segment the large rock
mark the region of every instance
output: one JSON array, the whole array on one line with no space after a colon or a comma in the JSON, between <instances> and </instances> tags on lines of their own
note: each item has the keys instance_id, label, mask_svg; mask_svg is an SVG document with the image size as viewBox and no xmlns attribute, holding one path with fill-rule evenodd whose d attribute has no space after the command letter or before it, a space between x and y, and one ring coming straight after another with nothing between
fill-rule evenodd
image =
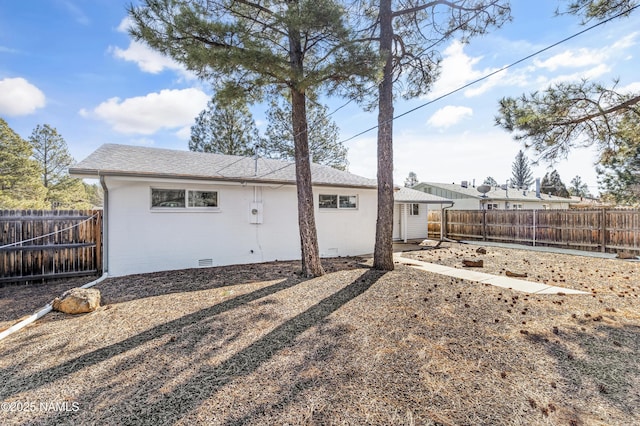
<instances>
[{"instance_id":1,"label":"large rock","mask_svg":"<svg viewBox=\"0 0 640 426\"><path fill-rule=\"evenodd\" d=\"M483 266L483 260L474 260L464 259L462 262L465 267L477 267L482 268Z\"/></svg>"},{"instance_id":2,"label":"large rock","mask_svg":"<svg viewBox=\"0 0 640 426\"><path fill-rule=\"evenodd\" d=\"M95 311L100 305L101 296L99 290L91 288L86 289L80 288L74 288L65 292L59 298L55 298L52 304L53 309L62 312L69 314L77 314Z\"/></svg>"},{"instance_id":3,"label":"large rock","mask_svg":"<svg viewBox=\"0 0 640 426\"><path fill-rule=\"evenodd\" d=\"M623 251L622 252L618 252L616 257L619 259L626 259L624 260L633 259L637 259L637 256L632 253Z\"/></svg>"}]
</instances>

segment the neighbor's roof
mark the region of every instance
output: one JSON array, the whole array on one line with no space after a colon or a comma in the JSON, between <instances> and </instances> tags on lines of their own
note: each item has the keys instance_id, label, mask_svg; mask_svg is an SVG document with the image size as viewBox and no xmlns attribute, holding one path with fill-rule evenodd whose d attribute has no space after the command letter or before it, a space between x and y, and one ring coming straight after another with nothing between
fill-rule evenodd
<instances>
[{"instance_id":1,"label":"neighbor's roof","mask_svg":"<svg viewBox=\"0 0 640 426\"><path fill-rule=\"evenodd\" d=\"M295 184L295 163L286 161L258 158L257 163L255 158L196 152L112 144L105 144L69 170L70 174L80 177L116 176L218 180L242 182L259 182L279 184ZM365 178L327 166L311 164L312 184L333 186L377 188L376 180Z\"/></svg>"},{"instance_id":2,"label":"neighbor's roof","mask_svg":"<svg viewBox=\"0 0 640 426\"><path fill-rule=\"evenodd\" d=\"M445 198L430 194L405 187L400 187L399 189L394 191L394 201L402 203L411 203L434 204L450 204L454 201Z\"/></svg>"},{"instance_id":3,"label":"neighbor's roof","mask_svg":"<svg viewBox=\"0 0 640 426\"><path fill-rule=\"evenodd\" d=\"M422 182L412 187L422 190L429 186L451 191L465 196L469 198L492 200L519 201L534 201L557 202L573 203L576 201L567 198L541 193L540 199L537 197L535 190L520 190L513 188L509 188L505 190L498 187L492 187L490 191L486 193L486 198L478 191L476 186L469 185L465 188L458 184L452 183L452 184L428 182Z\"/></svg>"}]
</instances>

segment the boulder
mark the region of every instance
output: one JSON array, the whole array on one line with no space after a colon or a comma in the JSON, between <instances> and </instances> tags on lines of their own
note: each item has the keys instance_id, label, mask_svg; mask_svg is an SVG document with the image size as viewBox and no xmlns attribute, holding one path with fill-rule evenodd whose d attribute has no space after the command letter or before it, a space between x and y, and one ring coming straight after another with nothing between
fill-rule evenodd
<instances>
[{"instance_id":1,"label":"boulder","mask_svg":"<svg viewBox=\"0 0 640 426\"><path fill-rule=\"evenodd\" d=\"M481 254L486 254L487 252L486 248L482 247L479 247L476 251L476 253Z\"/></svg>"},{"instance_id":2,"label":"boulder","mask_svg":"<svg viewBox=\"0 0 640 426\"><path fill-rule=\"evenodd\" d=\"M59 298L55 298L52 304L53 309L62 312L69 314L77 314L95 311L100 305L101 294L99 290L91 288L86 289L80 288L73 288L62 294Z\"/></svg>"},{"instance_id":3,"label":"boulder","mask_svg":"<svg viewBox=\"0 0 640 426\"><path fill-rule=\"evenodd\" d=\"M506 270L504 274L508 277L520 278L524 278L528 276L528 274L526 273L519 273Z\"/></svg>"},{"instance_id":4,"label":"boulder","mask_svg":"<svg viewBox=\"0 0 640 426\"><path fill-rule=\"evenodd\" d=\"M465 259L462 261L464 266L469 267L483 267L483 260L471 260Z\"/></svg>"},{"instance_id":5,"label":"boulder","mask_svg":"<svg viewBox=\"0 0 640 426\"><path fill-rule=\"evenodd\" d=\"M621 251L623 252L618 252L616 257L619 259L636 259L637 256L632 253Z\"/></svg>"}]
</instances>

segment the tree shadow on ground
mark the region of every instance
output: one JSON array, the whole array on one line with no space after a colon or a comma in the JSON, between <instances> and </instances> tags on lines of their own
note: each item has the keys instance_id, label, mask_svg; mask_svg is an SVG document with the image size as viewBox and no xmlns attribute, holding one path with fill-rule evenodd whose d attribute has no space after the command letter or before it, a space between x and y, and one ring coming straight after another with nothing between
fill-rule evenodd
<instances>
[{"instance_id":1,"label":"tree shadow on ground","mask_svg":"<svg viewBox=\"0 0 640 426\"><path fill-rule=\"evenodd\" d=\"M77 412L51 413L37 419L40 423L81 423L87 420L85 410L93 411L89 415L91 422L127 424L166 424L184 421L207 400L222 392L224 387L233 381L247 378L281 351L296 345L300 335L312 327L325 325L328 316L347 303L365 292L383 276L383 272L367 270L353 281L302 312L278 324L269 332L219 362L211 362L217 348L208 348L210 332L219 333L223 346L232 347L240 333L224 330L225 324L215 323L215 330L211 326L214 317L302 283L302 279L290 279L232 299L211 307L160 325L123 341L73 359L46 371L20 380L26 385L19 392L37 389L75 372L84 371L104 361L117 360L118 364L105 371L119 378L115 386L106 383L111 377L104 377L105 383L101 383L99 377L91 380L98 384L90 387L82 395L80 403L84 409ZM159 371L164 367L159 365L156 377L137 378L133 382L126 376L140 364L149 362L148 354L138 348L152 341L156 346L155 350L169 357L175 351L193 353L191 365L183 370L177 385ZM276 398L236 417L227 417L225 423L230 424L250 423L259 418L265 407L284 406L302 392L318 384L317 378L302 376L294 381ZM312 354L304 353L302 364L291 368L306 369L316 360L331 356L332 348L324 345ZM128 395L141 393L145 396L143 404L133 404L127 400ZM269 298L254 304L269 307ZM108 409L102 410L105 401L109 401ZM0 399L5 399L12 394L1 394Z\"/></svg>"}]
</instances>

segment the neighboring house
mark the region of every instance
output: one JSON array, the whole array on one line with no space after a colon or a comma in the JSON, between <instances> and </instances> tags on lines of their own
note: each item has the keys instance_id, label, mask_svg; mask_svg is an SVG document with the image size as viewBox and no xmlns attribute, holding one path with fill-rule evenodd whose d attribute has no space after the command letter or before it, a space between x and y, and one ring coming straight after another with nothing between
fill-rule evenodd
<instances>
[{"instance_id":1,"label":"neighboring house","mask_svg":"<svg viewBox=\"0 0 640 426\"><path fill-rule=\"evenodd\" d=\"M105 268L111 276L190 268L299 259L300 255L295 164L285 161L110 144L106 144L69 170L74 177L99 179L104 190L104 238ZM311 164L316 225L321 256L326 257L368 254L373 252L377 211L377 181L325 166ZM421 205L423 201L406 198L410 202Z\"/></svg>"},{"instance_id":2,"label":"neighboring house","mask_svg":"<svg viewBox=\"0 0 640 426\"><path fill-rule=\"evenodd\" d=\"M570 204L575 202L574 200L542 193L538 190L525 190L503 187L490 187L489 191L484 194L478 191L478 187L463 181L459 184L450 184L426 182L419 183L411 188L419 191L453 200L454 204L453 209L458 210L490 210L494 209L501 210L528 209L568 209Z\"/></svg>"},{"instance_id":3,"label":"neighboring house","mask_svg":"<svg viewBox=\"0 0 640 426\"><path fill-rule=\"evenodd\" d=\"M428 213L429 207L440 210L444 207L449 207L454 204L452 200L422 192L414 189L402 187L394 192L394 208L393 239L406 241L410 239L426 239L428 236Z\"/></svg>"}]
</instances>

